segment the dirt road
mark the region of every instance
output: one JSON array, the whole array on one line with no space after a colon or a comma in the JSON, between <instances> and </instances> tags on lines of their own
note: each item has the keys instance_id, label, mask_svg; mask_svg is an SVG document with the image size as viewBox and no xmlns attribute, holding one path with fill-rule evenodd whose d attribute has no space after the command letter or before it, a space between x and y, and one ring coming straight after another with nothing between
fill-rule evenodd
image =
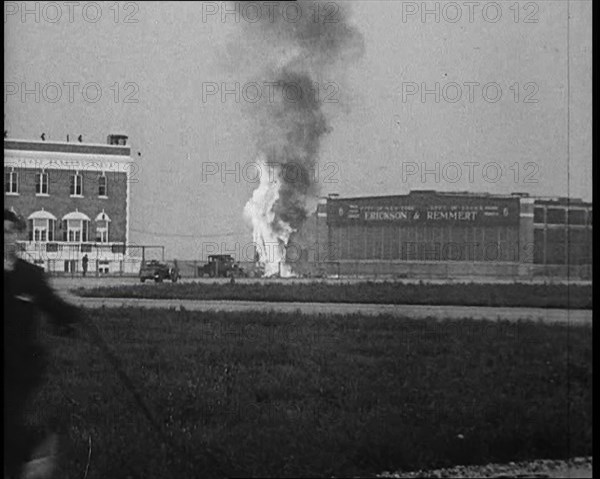
<instances>
[{"instance_id":1,"label":"dirt road","mask_svg":"<svg viewBox=\"0 0 600 479\"><path fill-rule=\"evenodd\" d=\"M83 298L64 293L73 303L89 308L112 307L171 308L178 309L182 307L191 311L272 311L284 313L297 312L312 314L345 314L358 313L366 315L374 315L385 314L416 319L432 317L438 319L451 319L468 318L488 320L506 320L515 321L524 319L541 321L549 323L566 323L574 325L592 325L592 310L578 310L527 308L455 306L399 305L365 304L351 303L318 303L241 301L157 299L103 298Z\"/></svg>"}]
</instances>

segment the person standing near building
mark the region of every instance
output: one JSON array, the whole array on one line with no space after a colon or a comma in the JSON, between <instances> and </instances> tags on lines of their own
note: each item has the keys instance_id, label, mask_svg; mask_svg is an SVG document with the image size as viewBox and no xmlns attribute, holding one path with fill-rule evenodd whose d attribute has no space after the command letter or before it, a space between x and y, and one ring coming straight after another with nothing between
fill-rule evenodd
<instances>
[{"instance_id":1,"label":"person standing near building","mask_svg":"<svg viewBox=\"0 0 600 479\"><path fill-rule=\"evenodd\" d=\"M173 266L170 271L170 274L172 282L177 282L180 276L178 264L178 263L177 259L173 260Z\"/></svg>"},{"instance_id":2,"label":"person standing near building","mask_svg":"<svg viewBox=\"0 0 600 479\"><path fill-rule=\"evenodd\" d=\"M43 443L44 433L26 426L26 409L36 390L42 384L47 361L45 349L37 336L39 311L47 313L51 333L72 337L75 332L73 325L82 319L78 308L67 303L54 292L48 284L43 271L38 267L17 257L17 241L25 239L25 222L13 211L5 209L4 214L4 443L4 477L50 477L55 466L53 455L56 448L56 435L52 436ZM32 460L32 454L39 443L51 451L48 456ZM35 476L30 473L34 467L37 472Z\"/></svg>"},{"instance_id":3,"label":"person standing near building","mask_svg":"<svg viewBox=\"0 0 600 479\"><path fill-rule=\"evenodd\" d=\"M85 254L82 259L82 264L83 276L85 277L87 272L88 266L88 262L89 260L87 254Z\"/></svg>"}]
</instances>

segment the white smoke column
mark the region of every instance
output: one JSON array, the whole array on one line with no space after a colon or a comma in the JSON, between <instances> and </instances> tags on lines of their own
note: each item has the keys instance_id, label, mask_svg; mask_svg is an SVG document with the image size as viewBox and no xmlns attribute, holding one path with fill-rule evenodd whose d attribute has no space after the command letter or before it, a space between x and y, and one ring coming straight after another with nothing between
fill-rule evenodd
<instances>
[{"instance_id":1,"label":"white smoke column","mask_svg":"<svg viewBox=\"0 0 600 479\"><path fill-rule=\"evenodd\" d=\"M253 229L253 241L259 255L259 263L264 266L266 277L279 274L283 277L293 276L290 266L285 263L286 249L290 236L294 231L290 225L275 217L274 207L279 197L281 185L278 171L267 171L267 165L263 158L258 158L257 163L261 173L259 187L254 191L251 199L247 202L244 212L247 218L251 222ZM272 228L275 223L278 228Z\"/></svg>"}]
</instances>

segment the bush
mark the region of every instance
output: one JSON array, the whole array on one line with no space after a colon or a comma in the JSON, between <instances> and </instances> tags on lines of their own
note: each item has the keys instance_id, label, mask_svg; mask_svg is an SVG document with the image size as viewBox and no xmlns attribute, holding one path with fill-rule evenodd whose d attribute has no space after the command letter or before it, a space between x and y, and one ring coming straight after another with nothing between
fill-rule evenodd
<instances>
[{"instance_id":1,"label":"bush","mask_svg":"<svg viewBox=\"0 0 600 479\"><path fill-rule=\"evenodd\" d=\"M214 283L159 284L80 289L73 291L78 295L88 297L103 297L169 299L237 300L256 301L306 302L449 305L559 308L592 309L592 285L544 284L480 284L476 283L464 284L408 284L391 282L370 282L343 284L317 283L286 284L282 283L237 283L233 288L230 284Z\"/></svg>"}]
</instances>

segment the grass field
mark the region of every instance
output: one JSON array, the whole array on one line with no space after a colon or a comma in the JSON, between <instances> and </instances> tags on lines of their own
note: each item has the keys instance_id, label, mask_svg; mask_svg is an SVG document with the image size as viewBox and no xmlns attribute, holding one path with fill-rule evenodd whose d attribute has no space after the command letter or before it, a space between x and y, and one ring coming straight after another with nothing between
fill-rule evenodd
<instances>
[{"instance_id":1,"label":"grass field","mask_svg":"<svg viewBox=\"0 0 600 479\"><path fill-rule=\"evenodd\" d=\"M304 284L250 284L238 283L234 285L220 283L154 284L91 288L87 289L81 288L72 291L79 295L89 297L120 297L124 298L234 300L301 302L314 302L398 304L460 305L469 306L500 306L592 309L592 285L544 284L526 284L522 283L504 284L404 284L396 282L364 282L349 284L328 284L324 283Z\"/></svg>"},{"instance_id":2,"label":"grass field","mask_svg":"<svg viewBox=\"0 0 600 479\"><path fill-rule=\"evenodd\" d=\"M175 443L185 444L193 459L182 460L165 449L99 350L84 339L50 338L53 364L37 402L48 418L56 418L65 429L62 478L83 478L92 439L88 478L176 478L211 477L208 471L201 472L205 445L210 446L230 476L315 477L370 475L386 470L430 469L460 464L516 461L537 458L561 458L592 455L592 336L590 327L463 320L450 322L420 321L385 317L280 315L260 313L192 313L186 311L126 309L88 311Z\"/></svg>"}]
</instances>

